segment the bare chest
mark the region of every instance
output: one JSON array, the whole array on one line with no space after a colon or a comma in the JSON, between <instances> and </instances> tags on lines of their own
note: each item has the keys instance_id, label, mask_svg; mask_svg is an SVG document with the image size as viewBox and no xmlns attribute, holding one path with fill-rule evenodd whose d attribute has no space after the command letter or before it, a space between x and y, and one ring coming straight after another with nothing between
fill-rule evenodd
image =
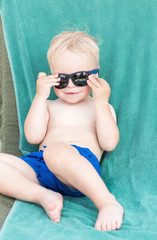
<instances>
[{"instance_id":1,"label":"bare chest","mask_svg":"<svg viewBox=\"0 0 157 240\"><path fill-rule=\"evenodd\" d=\"M53 128L61 126L61 127L66 126L64 127L75 126L88 126L90 127L95 125L95 110L93 104L87 104L69 105L55 104L57 105L53 106L53 109L50 109L50 119L49 123L50 127L54 127Z\"/></svg>"}]
</instances>

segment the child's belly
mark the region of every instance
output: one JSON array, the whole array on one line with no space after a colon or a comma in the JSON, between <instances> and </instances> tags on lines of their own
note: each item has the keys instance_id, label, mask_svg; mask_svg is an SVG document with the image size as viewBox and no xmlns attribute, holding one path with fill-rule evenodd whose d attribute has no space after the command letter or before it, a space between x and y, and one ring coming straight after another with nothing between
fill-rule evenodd
<instances>
[{"instance_id":1,"label":"child's belly","mask_svg":"<svg viewBox=\"0 0 157 240\"><path fill-rule=\"evenodd\" d=\"M79 145L77 146L88 148L96 155L99 160L100 160L102 153L103 152L99 145L95 130L91 127L87 126L75 126L63 127L59 126L61 127L54 128L50 130L49 128L49 132L46 135L40 145L40 149L42 149L45 144L46 146L53 143L54 142L63 142L71 145L72 144Z\"/></svg>"}]
</instances>

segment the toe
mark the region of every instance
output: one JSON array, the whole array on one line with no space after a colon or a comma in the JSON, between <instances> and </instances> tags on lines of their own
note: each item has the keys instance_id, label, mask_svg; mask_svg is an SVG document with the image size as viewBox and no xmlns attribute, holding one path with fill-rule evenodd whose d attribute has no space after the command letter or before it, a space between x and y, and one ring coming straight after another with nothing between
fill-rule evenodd
<instances>
[{"instance_id":1,"label":"toe","mask_svg":"<svg viewBox=\"0 0 157 240\"><path fill-rule=\"evenodd\" d=\"M112 231L112 223L110 222L108 223L107 223L106 227L107 231Z\"/></svg>"},{"instance_id":2,"label":"toe","mask_svg":"<svg viewBox=\"0 0 157 240\"><path fill-rule=\"evenodd\" d=\"M48 206L48 210L47 213L50 219L54 222L59 222L60 221L61 209L59 206L55 206L52 204Z\"/></svg>"},{"instance_id":3,"label":"toe","mask_svg":"<svg viewBox=\"0 0 157 240\"><path fill-rule=\"evenodd\" d=\"M60 217L59 216L55 216L50 214L49 216L50 220L56 223L60 222Z\"/></svg>"},{"instance_id":4,"label":"toe","mask_svg":"<svg viewBox=\"0 0 157 240\"><path fill-rule=\"evenodd\" d=\"M98 220L95 224L95 229L100 230L101 230L101 224Z\"/></svg>"},{"instance_id":5,"label":"toe","mask_svg":"<svg viewBox=\"0 0 157 240\"><path fill-rule=\"evenodd\" d=\"M111 230L113 231L117 229L117 222L115 221L113 221L111 225Z\"/></svg>"},{"instance_id":6,"label":"toe","mask_svg":"<svg viewBox=\"0 0 157 240\"><path fill-rule=\"evenodd\" d=\"M57 209L53 210L55 211L50 211L49 214L50 219L55 222L59 222L60 220L61 211Z\"/></svg>"},{"instance_id":7,"label":"toe","mask_svg":"<svg viewBox=\"0 0 157 240\"><path fill-rule=\"evenodd\" d=\"M101 231L107 231L107 226L106 222L103 222L102 226Z\"/></svg>"},{"instance_id":8,"label":"toe","mask_svg":"<svg viewBox=\"0 0 157 240\"><path fill-rule=\"evenodd\" d=\"M121 221L117 221L116 224L116 229L120 229L121 227L122 221L120 220Z\"/></svg>"}]
</instances>

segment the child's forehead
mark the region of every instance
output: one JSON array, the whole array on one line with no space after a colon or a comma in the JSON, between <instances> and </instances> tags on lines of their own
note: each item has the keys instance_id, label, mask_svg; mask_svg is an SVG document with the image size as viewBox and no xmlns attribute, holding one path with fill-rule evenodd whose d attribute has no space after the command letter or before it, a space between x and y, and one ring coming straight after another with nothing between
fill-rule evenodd
<instances>
[{"instance_id":1,"label":"child's forehead","mask_svg":"<svg viewBox=\"0 0 157 240\"><path fill-rule=\"evenodd\" d=\"M96 67L96 65L93 57L87 54L77 53L68 50L58 53L56 52L52 60L52 69L54 73L61 73L70 74L75 72L84 71L89 71Z\"/></svg>"}]
</instances>

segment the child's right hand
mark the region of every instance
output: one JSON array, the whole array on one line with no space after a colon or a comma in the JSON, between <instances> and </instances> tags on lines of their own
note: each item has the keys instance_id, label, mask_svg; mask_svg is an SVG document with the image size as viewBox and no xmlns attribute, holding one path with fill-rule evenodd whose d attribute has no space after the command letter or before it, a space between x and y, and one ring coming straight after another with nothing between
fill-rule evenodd
<instances>
[{"instance_id":1,"label":"child's right hand","mask_svg":"<svg viewBox=\"0 0 157 240\"><path fill-rule=\"evenodd\" d=\"M38 77L36 86L37 90L36 88L36 93L37 95L42 97L46 99L49 97L52 86L56 86L59 85L60 77L59 79L58 74L52 75L47 76L46 73L42 72L41 71L38 75Z\"/></svg>"}]
</instances>

